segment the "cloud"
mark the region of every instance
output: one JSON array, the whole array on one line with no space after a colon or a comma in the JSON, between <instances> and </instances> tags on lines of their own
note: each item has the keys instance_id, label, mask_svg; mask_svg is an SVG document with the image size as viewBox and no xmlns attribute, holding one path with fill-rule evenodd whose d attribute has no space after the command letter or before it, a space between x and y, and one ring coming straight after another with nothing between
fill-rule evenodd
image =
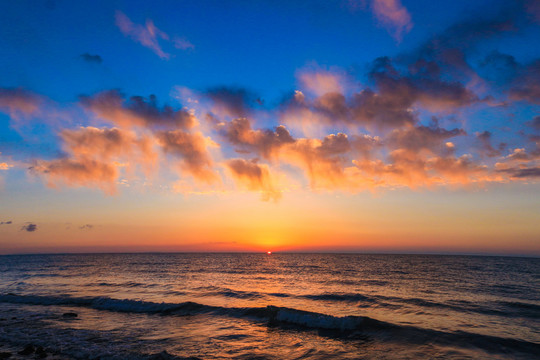
<instances>
[{"instance_id":1,"label":"cloud","mask_svg":"<svg viewBox=\"0 0 540 360\"><path fill-rule=\"evenodd\" d=\"M267 166L262 164L258 164L256 160L249 161L242 159L231 159L226 162L226 166L230 171L235 181L240 185L244 186L251 191L260 191L262 194L262 199L266 201L271 200L278 201L282 196L281 192L276 189L271 178L270 173Z\"/></svg>"},{"instance_id":2,"label":"cloud","mask_svg":"<svg viewBox=\"0 0 540 360\"><path fill-rule=\"evenodd\" d=\"M158 37L164 40L169 40L169 36L155 26L152 20L147 20L144 26L143 25L135 24L123 13L121 11L117 11L115 16L116 24L124 35L128 36L135 41L152 50L160 57L164 59L169 59L171 55L163 51L158 41Z\"/></svg>"},{"instance_id":3,"label":"cloud","mask_svg":"<svg viewBox=\"0 0 540 360\"><path fill-rule=\"evenodd\" d=\"M93 229L94 225L90 224L86 224L78 227L80 228L78 229L83 230L89 230Z\"/></svg>"},{"instance_id":4,"label":"cloud","mask_svg":"<svg viewBox=\"0 0 540 360\"><path fill-rule=\"evenodd\" d=\"M256 96L248 90L242 88L224 87L216 87L208 90L204 95L213 102L212 112L219 116L239 117L243 117L247 116L251 108L255 102Z\"/></svg>"},{"instance_id":5,"label":"cloud","mask_svg":"<svg viewBox=\"0 0 540 360\"><path fill-rule=\"evenodd\" d=\"M411 30L413 26L411 16L405 7L402 5L400 0L372 0L372 8L375 16L381 24L389 29L396 40L401 41L403 35Z\"/></svg>"},{"instance_id":6,"label":"cloud","mask_svg":"<svg viewBox=\"0 0 540 360\"><path fill-rule=\"evenodd\" d=\"M213 163L207 149L208 144L213 145L211 141L207 139L200 133L190 133L180 130L166 131L157 133L157 138L165 153L174 154L172 155L180 156L183 160L181 168L193 176L197 179L207 183L211 183L216 182L218 178L212 168Z\"/></svg>"},{"instance_id":7,"label":"cloud","mask_svg":"<svg viewBox=\"0 0 540 360\"><path fill-rule=\"evenodd\" d=\"M513 56L490 50L491 42L530 24L521 1L515 6L501 4L503 10L490 17L487 12L456 23L409 52L390 57L379 57L365 67L366 71L354 79L352 73L333 68L329 70L316 67L302 68L296 72L298 89L288 94L282 102L263 104L256 94L245 88L220 85L201 92L178 86L176 92L187 100L193 109L158 104L156 96L126 96L116 89L81 97L77 104L86 110L89 118L76 119L85 126L57 131L63 153L59 159L37 160L31 170L42 177L50 186L88 186L114 193L117 185L140 175L153 178L155 186L192 191L203 183L205 192L216 192L232 184L228 177L239 187L262 193L264 199L278 199L281 195L280 184L292 182L316 191L324 190L355 191L407 187L415 189L488 183L492 181L511 182L536 180L540 156L540 119L535 115L523 120L535 107L523 111L521 101L539 105L540 68L537 60L522 66ZM163 56L170 56L159 45L171 39L149 20L144 26L135 24L119 11L116 20L123 32ZM408 31L412 25L409 13L399 1L374 1L373 5L399 38ZM8 112L31 113L37 112L41 97L20 89L3 89L0 93L0 107ZM192 48L192 43L178 37L172 37L171 44L183 49ZM168 183L169 167L179 173L172 186ZM501 129L499 119L505 116L514 129ZM492 117L494 104L505 104L505 108ZM11 161L0 163L0 169L6 169Z\"/></svg>"},{"instance_id":8,"label":"cloud","mask_svg":"<svg viewBox=\"0 0 540 360\"><path fill-rule=\"evenodd\" d=\"M329 93L344 93L346 82L345 76L336 72L327 71L319 69L315 69L313 70L306 70L300 71L297 75L302 88L319 96Z\"/></svg>"},{"instance_id":9,"label":"cloud","mask_svg":"<svg viewBox=\"0 0 540 360\"><path fill-rule=\"evenodd\" d=\"M496 157L501 155L501 151L497 149L494 148L491 143L492 133L488 131L485 131L481 132L475 133L477 141L479 145L480 154L484 156L491 157Z\"/></svg>"},{"instance_id":10,"label":"cloud","mask_svg":"<svg viewBox=\"0 0 540 360\"><path fill-rule=\"evenodd\" d=\"M37 229L37 225L32 223L28 223L24 225L23 225L20 230L21 231L31 232L35 232Z\"/></svg>"},{"instance_id":11,"label":"cloud","mask_svg":"<svg viewBox=\"0 0 540 360\"><path fill-rule=\"evenodd\" d=\"M2 221L1 223L0 221L0 225L8 225L12 224L12 221Z\"/></svg>"},{"instance_id":12,"label":"cloud","mask_svg":"<svg viewBox=\"0 0 540 360\"><path fill-rule=\"evenodd\" d=\"M424 109L433 113L449 113L472 105L481 102L477 95L467 88L460 82L443 80L438 74L430 77L406 71L402 73L394 65L391 59L386 57L381 57L374 61L368 75L374 85L374 90L368 87L347 97L345 93L333 91L325 93L312 100L301 92L297 92L283 103L281 116L284 122L291 124L300 121L333 125L341 123L367 126L370 130L394 128L412 125L419 121L414 109Z\"/></svg>"},{"instance_id":13,"label":"cloud","mask_svg":"<svg viewBox=\"0 0 540 360\"><path fill-rule=\"evenodd\" d=\"M167 104L160 109L157 104L157 99L155 95L150 95L148 99L141 96L132 96L126 101L123 94L116 90L107 90L99 93L93 96L81 96L80 99L82 105L100 118L107 120L124 127L137 126L168 128L189 128L194 126L197 122L194 116L184 109L175 110Z\"/></svg>"},{"instance_id":14,"label":"cloud","mask_svg":"<svg viewBox=\"0 0 540 360\"><path fill-rule=\"evenodd\" d=\"M504 168L498 170L499 172L507 174L512 178L519 179L531 179L540 178L540 167L510 167Z\"/></svg>"},{"instance_id":15,"label":"cloud","mask_svg":"<svg viewBox=\"0 0 540 360\"><path fill-rule=\"evenodd\" d=\"M188 40L184 38L180 37L176 37L173 39L173 43L175 48L183 50L194 49L194 45Z\"/></svg>"},{"instance_id":16,"label":"cloud","mask_svg":"<svg viewBox=\"0 0 540 360\"><path fill-rule=\"evenodd\" d=\"M465 135L465 130L456 128L451 130L448 130L438 127L437 123L430 126L421 126L410 127L403 129L396 129L391 132L386 142L389 147L415 153L425 150L438 154L447 149L446 140L458 136Z\"/></svg>"},{"instance_id":17,"label":"cloud","mask_svg":"<svg viewBox=\"0 0 540 360\"><path fill-rule=\"evenodd\" d=\"M533 167L533 168L513 169L511 171L513 177L520 178L536 178L540 177L540 167Z\"/></svg>"},{"instance_id":18,"label":"cloud","mask_svg":"<svg viewBox=\"0 0 540 360\"><path fill-rule=\"evenodd\" d=\"M161 58L166 60L170 59L171 54L164 51L160 45L159 40L169 42L170 38L168 34L157 28L152 20L147 19L145 25L135 24L121 11L116 11L115 18L116 24L124 35L125 35L144 46L149 48ZM172 42L174 47L182 50L193 49L194 45L188 40L182 37L174 36Z\"/></svg>"},{"instance_id":19,"label":"cloud","mask_svg":"<svg viewBox=\"0 0 540 360\"><path fill-rule=\"evenodd\" d=\"M526 101L533 104L540 105L540 60L537 60L522 69L521 75L516 78L509 92L511 100Z\"/></svg>"},{"instance_id":20,"label":"cloud","mask_svg":"<svg viewBox=\"0 0 540 360\"><path fill-rule=\"evenodd\" d=\"M98 188L109 194L117 193L115 184L119 174L117 167L113 164L98 161L85 157L74 159L65 158L48 161L38 160L34 165L29 168L30 171L46 178L50 187L58 187L61 185L90 187Z\"/></svg>"},{"instance_id":21,"label":"cloud","mask_svg":"<svg viewBox=\"0 0 540 360\"><path fill-rule=\"evenodd\" d=\"M302 169L309 180L311 190L324 189L340 189L347 190L356 186L347 175L347 164L352 165L349 152L353 147L347 135L342 133L328 135L321 140L306 138L298 139L293 143L289 144L282 149L280 156L280 160L285 163L289 163Z\"/></svg>"},{"instance_id":22,"label":"cloud","mask_svg":"<svg viewBox=\"0 0 540 360\"><path fill-rule=\"evenodd\" d=\"M29 115L36 113L39 109L43 101L41 97L29 91L19 88L0 88L0 111L6 112L15 117L20 114Z\"/></svg>"},{"instance_id":23,"label":"cloud","mask_svg":"<svg viewBox=\"0 0 540 360\"><path fill-rule=\"evenodd\" d=\"M12 167L14 166L4 162L1 162L0 165L0 170L8 170Z\"/></svg>"},{"instance_id":24,"label":"cloud","mask_svg":"<svg viewBox=\"0 0 540 360\"><path fill-rule=\"evenodd\" d=\"M540 116L536 116L529 122L526 124L533 128L537 130L540 130Z\"/></svg>"},{"instance_id":25,"label":"cloud","mask_svg":"<svg viewBox=\"0 0 540 360\"><path fill-rule=\"evenodd\" d=\"M510 154L506 156L503 160L507 161L516 162L528 162L540 159L540 151L537 149L531 153L527 152L525 148L514 148Z\"/></svg>"},{"instance_id":26,"label":"cloud","mask_svg":"<svg viewBox=\"0 0 540 360\"><path fill-rule=\"evenodd\" d=\"M134 132L129 131L116 128L106 128L82 127L76 130L63 130L60 135L64 142L64 148L76 158L83 157L90 157L104 161L108 161L122 159L132 160L138 163L150 165L157 160L157 156L152 148L152 139L142 136L138 138Z\"/></svg>"},{"instance_id":27,"label":"cloud","mask_svg":"<svg viewBox=\"0 0 540 360\"><path fill-rule=\"evenodd\" d=\"M258 130L252 130L250 122L247 118L238 118L226 123L218 124L217 128L220 133L228 142L236 147L238 152L253 152L267 159L272 158L277 150L284 145L295 141L283 124L278 126L273 130L268 129Z\"/></svg>"},{"instance_id":28,"label":"cloud","mask_svg":"<svg viewBox=\"0 0 540 360\"><path fill-rule=\"evenodd\" d=\"M97 55L92 55L88 53L84 53L80 55L80 58L87 62L92 63L101 64L103 61L102 57L96 54Z\"/></svg>"}]
</instances>

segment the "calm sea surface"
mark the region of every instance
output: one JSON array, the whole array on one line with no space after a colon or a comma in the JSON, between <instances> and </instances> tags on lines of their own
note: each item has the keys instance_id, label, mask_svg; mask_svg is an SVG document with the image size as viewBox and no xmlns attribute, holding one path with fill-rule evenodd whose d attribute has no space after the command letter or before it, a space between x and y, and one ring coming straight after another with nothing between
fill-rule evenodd
<instances>
[{"instance_id":1,"label":"calm sea surface","mask_svg":"<svg viewBox=\"0 0 540 360\"><path fill-rule=\"evenodd\" d=\"M17 349L29 344L44 347L48 353L63 359L170 359L196 357L202 359L380 359L384 358L411 359L421 358L540 359L540 259L530 258L410 255L293 254L90 254L86 255L38 255L0 256L0 348Z\"/></svg>"}]
</instances>

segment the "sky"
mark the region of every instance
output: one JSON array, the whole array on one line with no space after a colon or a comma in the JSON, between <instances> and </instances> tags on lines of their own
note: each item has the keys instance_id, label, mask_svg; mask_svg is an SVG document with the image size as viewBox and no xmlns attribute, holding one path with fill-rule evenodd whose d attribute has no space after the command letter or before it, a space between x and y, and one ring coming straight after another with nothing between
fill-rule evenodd
<instances>
[{"instance_id":1,"label":"sky","mask_svg":"<svg viewBox=\"0 0 540 360\"><path fill-rule=\"evenodd\" d=\"M444 3L424 0L95 1L25 0L0 3L0 254L78 252L197 251L281 251L485 254L540 256L540 1L458 0Z\"/></svg>"}]
</instances>

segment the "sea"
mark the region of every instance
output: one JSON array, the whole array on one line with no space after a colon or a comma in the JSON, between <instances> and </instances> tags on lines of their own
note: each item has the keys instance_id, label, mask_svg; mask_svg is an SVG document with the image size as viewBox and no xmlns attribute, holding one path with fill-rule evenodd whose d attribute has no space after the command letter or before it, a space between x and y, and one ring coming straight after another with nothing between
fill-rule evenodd
<instances>
[{"instance_id":1,"label":"sea","mask_svg":"<svg viewBox=\"0 0 540 360\"><path fill-rule=\"evenodd\" d=\"M540 259L523 257L356 254L232 253L146 253L142 254L96 254L10 255L0 256L0 352L12 359L34 358L63 359L540 359Z\"/></svg>"}]
</instances>

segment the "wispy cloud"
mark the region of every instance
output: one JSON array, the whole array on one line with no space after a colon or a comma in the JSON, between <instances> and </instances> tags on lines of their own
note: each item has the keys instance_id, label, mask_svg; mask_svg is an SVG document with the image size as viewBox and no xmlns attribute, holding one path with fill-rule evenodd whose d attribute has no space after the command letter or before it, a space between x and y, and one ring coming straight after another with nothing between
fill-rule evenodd
<instances>
[{"instance_id":1,"label":"wispy cloud","mask_svg":"<svg viewBox=\"0 0 540 360\"><path fill-rule=\"evenodd\" d=\"M242 159L232 159L225 162L233 177L241 186L245 186L248 190L261 192L263 200L267 201L270 200L279 200L281 197L281 192L275 187L267 165L259 164L254 160L249 161Z\"/></svg>"},{"instance_id":2,"label":"wispy cloud","mask_svg":"<svg viewBox=\"0 0 540 360\"><path fill-rule=\"evenodd\" d=\"M39 110L42 101L41 97L27 90L19 88L0 88L0 110L9 113L11 116L16 117L20 115L27 115L35 113Z\"/></svg>"},{"instance_id":3,"label":"wispy cloud","mask_svg":"<svg viewBox=\"0 0 540 360\"><path fill-rule=\"evenodd\" d=\"M396 40L401 41L403 35L410 31L412 29L413 25L410 14L404 6L402 5L400 0L373 0L372 5L373 12L378 21L390 31Z\"/></svg>"},{"instance_id":4,"label":"wispy cloud","mask_svg":"<svg viewBox=\"0 0 540 360\"><path fill-rule=\"evenodd\" d=\"M155 26L152 20L148 19L144 25L136 24L131 21L122 11L116 11L115 20L116 20L116 24L123 34L130 37L135 41L150 49L161 58L169 60L172 54L165 52L160 44L160 40L167 42L171 41L170 36L166 33ZM182 37L175 36L172 40L173 46L178 49L185 50L194 48L194 45L186 39Z\"/></svg>"}]
</instances>

